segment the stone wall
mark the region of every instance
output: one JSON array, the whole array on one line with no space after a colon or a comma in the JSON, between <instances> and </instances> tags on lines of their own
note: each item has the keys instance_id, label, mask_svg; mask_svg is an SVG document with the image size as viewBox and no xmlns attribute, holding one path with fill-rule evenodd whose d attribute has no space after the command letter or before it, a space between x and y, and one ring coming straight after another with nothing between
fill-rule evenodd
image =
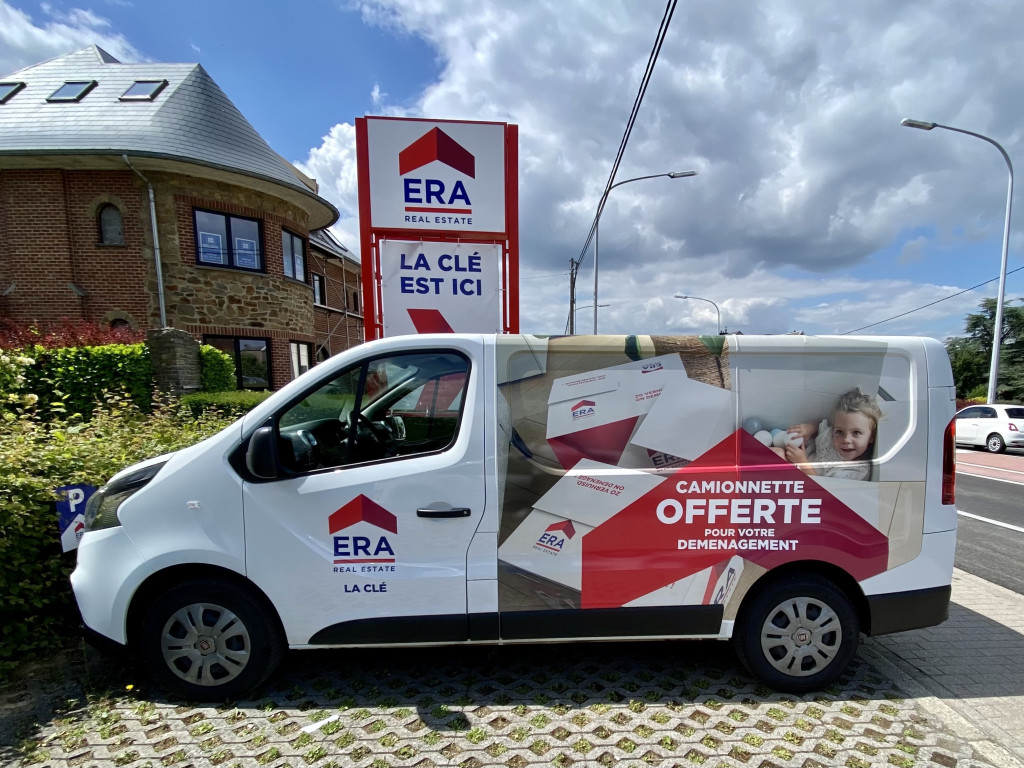
<instances>
[{"instance_id":1,"label":"stone wall","mask_svg":"<svg viewBox=\"0 0 1024 768\"><path fill-rule=\"evenodd\" d=\"M202 390L199 344L188 332L171 328L152 330L148 332L146 341L149 351L157 390L176 395L186 394Z\"/></svg>"}]
</instances>

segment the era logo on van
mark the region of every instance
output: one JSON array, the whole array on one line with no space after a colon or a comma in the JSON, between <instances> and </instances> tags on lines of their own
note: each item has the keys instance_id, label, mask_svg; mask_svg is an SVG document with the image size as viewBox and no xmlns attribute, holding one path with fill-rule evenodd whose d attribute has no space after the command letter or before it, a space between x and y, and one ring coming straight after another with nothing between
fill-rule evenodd
<instances>
[{"instance_id":1,"label":"era logo on van","mask_svg":"<svg viewBox=\"0 0 1024 768\"><path fill-rule=\"evenodd\" d=\"M572 406L572 418L573 420L594 415L596 412L596 403L593 401L587 400L583 400Z\"/></svg>"},{"instance_id":2,"label":"era logo on van","mask_svg":"<svg viewBox=\"0 0 1024 768\"><path fill-rule=\"evenodd\" d=\"M641 366L641 373L645 374L653 372L660 371L664 369L663 363L659 361L652 361L654 362L643 363Z\"/></svg>"},{"instance_id":3,"label":"era logo on van","mask_svg":"<svg viewBox=\"0 0 1024 768\"><path fill-rule=\"evenodd\" d=\"M571 540L577 534L571 520L566 520L559 522L553 523L543 532L534 546L557 554L561 552L564 547L567 540Z\"/></svg>"},{"instance_id":4,"label":"era logo on van","mask_svg":"<svg viewBox=\"0 0 1024 768\"><path fill-rule=\"evenodd\" d=\"M397 517L365 496L360 495L331 514L328 519L328 528L333 541L334 564L381 563L395 563L395 552L391 542L385 534L389 533L397 536ZM360 523L367 523L380 529L385 533L374 536L341 534L341 532Z\"/></svg>"},{"instance_id":5,"label":"era logo on van","mask_svg":"<svg viewBox=\"0 0 1024 768\"><path fill-rule=\"evenodd\" d=\"M433 162L438 161L471 178L475 178L475 157L438 127L434 127L399 153L399 175L404 176ZM468 192L462 180L456 180L450 188L441 179L406 177L403 181L403 193L406 212L441 212L472 213L471 203Z\"/></svg>"}]
</instances>

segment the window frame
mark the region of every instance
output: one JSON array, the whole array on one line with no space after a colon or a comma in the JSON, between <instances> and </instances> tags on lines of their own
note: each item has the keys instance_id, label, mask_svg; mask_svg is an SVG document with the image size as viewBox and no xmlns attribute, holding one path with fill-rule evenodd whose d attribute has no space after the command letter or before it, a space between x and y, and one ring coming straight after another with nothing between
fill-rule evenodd
<instances>
[{"instance_id":1,"label":"window frame","mask_svg":"<svg viewBox=\"0 0 1024 768\"><path fill-rule=\"evenodd\" d=\"M135 81L118 99L123 102L151 102L168 86L168 80L164 79L160 80L148 80L144 79ZM148 93L136 95L128 95L132 89L141 84L150 84L154 86Z\"/></svg>"},{"instance_id":2,"label":"window frame","mask_svg":"<svg viewBox=\"0 0 1024 768\"><path fill-rule=\"evenodd\" d=\"M5 104L26 87L26 83L22 81L0 81L0 88L11 88L5 93L0 92L0 105Z\"/></svg>"},{"instance_id":3,"label":"window frame","mask_svg":"<svg viewBox=\"0 0 1024 768\"><path fill-rule=\"evenodd\" d=\"M307 284L307 275L309 271L307 265L308 241L301 236L282 227L282 263L285 277L302 283ZM302 244L302 276L300 277L295 274L295 252L294 250L296 241ZM286 257L284 248L286 241L289 245L289 257ZM293 274L289 274L289 259L291 263L290 267Z\"/></svg>"},{"instance_id":4,"label":"window frame","mask_svg":"<svg viewBox=\"0 0 1024 768\"><path fill-rule=\"evenodd\" d=\"M302 375L316 365L313 353L311 342L289 341L289 360L291 368L292 381ZM298 371L296 367L301 367L301 350L306 350L306 362L304 371ZM297 361L296 357L297 355L300 359Z\"/></svg>"},{"instance_id":5,"label":"window frame","mask_svg":"<svg viewBox=\"0 0 1024 768\"><path fill-rule=\"evenodd\" d=\"M65 82L60 86L47 98L47 102L54 103L75 103L79 102L98 85L98 81L94 80L70 80ZM81 86L78 91L72 95L62 96L57 96L61 91L71 85L77 85Z\"/></svg>"},{"instance_id":6,"label":"window frame","mask_svg":"<svg viewBox=\"0 0 1024 768\"><path fill-rule=\"evenodd\" d=\"M194 233L195 261L196 266L226 269L230 269L253 274L266 274L266 263L264 241L263 223L261 219L237 215L199 207L192 207L192 218ZM202 246L200 238L201 234L197 214L200 213L221 217L224 221L224 230L227 243L225 250L229 263L219 263L202 260ZM253 223L257 226L256 254L257 258L257 267L240 266L237 262L237 256L231 224L232 219Z\"/></svg>"},{"instance_id":7,"label":"window frame","mask_svg":"<svg viewBox=\"0 0 1024 768\"><path fill-rule=\"evenodd\" d=\"M354 413L378 423L386 421L395 405L415 391L451 375L461 373L464 378L458 397L458 408L453 410L455 424L449 439L442 447L402 452L399 448L395 454L360 460L351 460L351 454L346 454L346 461L339 464L324 465L313 468L299 468L290 466L279 458L279 465L284 471L284 477L302 476L376 464L410 460L451 451L457 446L466 429L466 406L470 399L474 380L474 363L464 350L447 347L397 350L358 360L318 380L279 409L273 416L273 425L279 443L294 440L285 430L317 432L313 422L288 418L296 409L308 404L309 399L345 377L356 382L350 408L346 405L345 422L352 424ZM420 380L413 386L407 386L412 379L407 378L382 392L366 397L367 382L376 364L405 357L421 357L435 359L446 354L462 361L461 371L442 371ZM427 409L426 418L437 418L434 410ZM318 419L316 423L333 424L333 419ZM355 422L363 421L363 417L356 417ZM282 421L288 426L282 428Z\"/></svg>"},{"instance_id":8,"label":"window frame","mask_svg":"<svg viewBox=\"0 0 1024 768\"><path fill-rule=\"evenodd\" d=\"M209 344L223 351L219 346L212 344L212 340L218 339L231 340L233 347L233 357L235 366L236 390L265 391L271 391L273 387L272 340L268 338L249 336L236 336L221 334L203 334L203 344ZM241 342L255 341L264 343L264 352L266 356L266 377L267 385L263 387L244 386L243 379Z\"/></svg>"},{"instance_id":9,"label":"window frame","mask_svg":"<svg viewBox=\"0 0 1024 768\"><path fill-rule=\"evenodd\" d=\"M125 245L124 230L124 217L122 211L117 205L108 202L101 204L96 213L96 219L98 231L98 245L106 247L120 247ZM120 240L118 241L105 239L103 222L103 217L104 213L111 210L117 213L120 223Z\"/></svg>"},{"instance_id":10,"label":"window frame","mask_svg":"<svg viewBox=\"0 0 1024 768\"><path fill-rule=\"evenodd\" d=\"M311 282L313 289L313 303L317 306L328 307L326 291L326 276L320 273L315 272L311 272ZM316 300L319 292L320 301Z\"/></svg>"}]
</instances>

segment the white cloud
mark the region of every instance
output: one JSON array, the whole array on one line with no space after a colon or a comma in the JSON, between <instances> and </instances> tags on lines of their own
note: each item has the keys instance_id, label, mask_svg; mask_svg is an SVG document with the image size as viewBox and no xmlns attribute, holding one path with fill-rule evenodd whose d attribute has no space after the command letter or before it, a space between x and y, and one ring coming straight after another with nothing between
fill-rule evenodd
<instances>
[{"instance_id":1,"label":"white cloud","mask_svg":"<svg viewBox=\"0 0 1024 768\"><path fill-rule=\"evenodd\" d=\"M48 19L38 26L28 14L0 0L0 74L6 74L92 44L96 44L121 61L138 62L146 60L124 36L110 28L110 22L90 10L75 8L63 11L44 3L41 9Z\"/></svg>"},{"instance_id":2,"label":"white cloud","mask_svg":"<svg viewBox=\"0 0 1024 768\"><path fill-rule=\"evenodd\" d=\"M643 181L615 190L602 218L601 303L602 330L706 328L711 307L684 307L669 297L682 290L718 297L725 325L763 331L842 331L947 295L930 282L838 278L913 228L935 220L938 237L948 246L998 232L999 192L981 142L909 131L898 124L902 116L949 121L1018 141L1021 108L1015 105L1024 76L1016 65L1015 4L1007 0L892 3L878 0L837 8L769 0L740 9L730 2L679 6L617 179L691 167L701 170L697 179ZM423 92L411 115L513 122L520 126L520 210L523 276L561 271L578 254L603 187L659 21L660 6L622 2L535 2L513 5L495 0L381 0L363 3L364 18L405 34L419 35L435 47L444 66L441 78ZM561 330L567 309L567 279L524 282L523 326L532 330ZM903 266L943 257L918 237L897 256ZM580 305L593 303L588 254L576 296ZM774 276L788 266L823 278L781 279ZM798 307L829 295L845 297L823 309ZM925 311L903 325L910 331L931 321ZM589 327L591 309L579 311L578 325ZM952 311L946 306L931 313L940 321ZM953 304L969 311L973 299Z\"/></svg>"}]
</instances>

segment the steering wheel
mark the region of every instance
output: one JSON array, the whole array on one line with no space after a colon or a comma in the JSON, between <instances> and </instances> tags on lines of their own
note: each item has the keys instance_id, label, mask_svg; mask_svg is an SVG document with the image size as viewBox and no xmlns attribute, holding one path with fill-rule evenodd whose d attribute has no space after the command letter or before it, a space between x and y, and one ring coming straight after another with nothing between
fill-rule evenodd
<instances>
[{"instance_id":1,"label":"steering wheel","mask_svg":"<svg viewBox=\"0 0 1024 768\"><path fill-rule=\"evenodd\" d=\"M375 423L363 413L353 413L353 422L348 438L348 460L365 461L388 456L393 441L390 429L386 424L379 424ZM367 450L358 450L361 442L368 444ZM357 455L353 457L355 450L369 455Z\"/></svg>"},{"instance_id":2,"label":"steering wheel","mask_svg":"<svg viewBox=\"0 0 1024 768\"><path fill-rule=\"evenodd\" d=\"M292 445L297 467L306 468L314 467L318 465L318 443L317 439L312 432L304 429L299 429L293 434Z\"/></svg>"}]
</instances>

